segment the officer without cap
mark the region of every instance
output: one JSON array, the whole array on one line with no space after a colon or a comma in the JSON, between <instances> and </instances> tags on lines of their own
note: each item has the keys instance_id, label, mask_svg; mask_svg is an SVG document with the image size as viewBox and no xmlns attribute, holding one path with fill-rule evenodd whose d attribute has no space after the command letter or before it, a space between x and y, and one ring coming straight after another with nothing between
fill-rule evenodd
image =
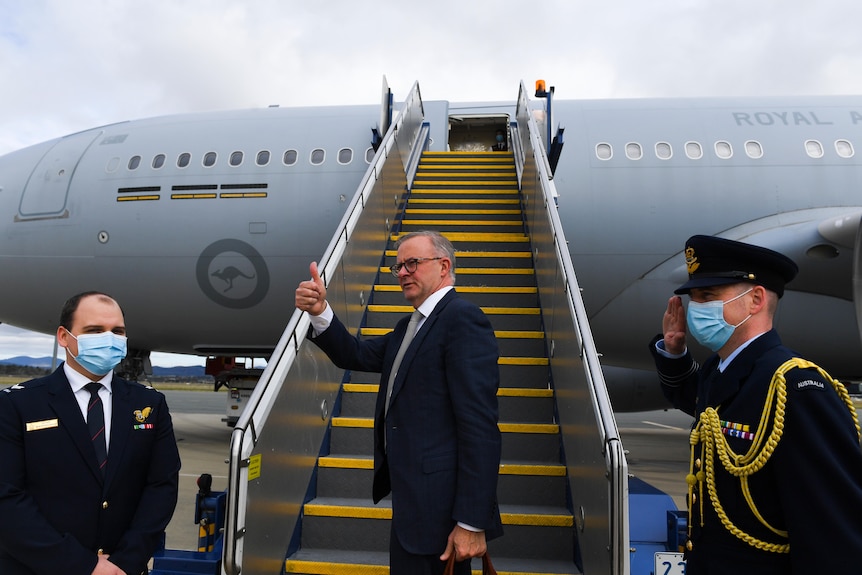
<instances>
[{"instance_id":1,"label":"officer without cap","mask_svg":"<svg viewBox=\"0 0 862 575\"><path fill-rule=\"evenodd\" d=\"M758 246L716 237L697 235L686 241L685 258L689 279L670 297L662 322L663 333L653 339L649 347L656 364L663 392L675 407L695 417L691 438L691 468L688 477L689 531L685 554L687 575L717 574L862 573L862 455L857 415L845 388L825 371L783 345L772 324L784 287L797 275L797 265L783 254ZM687 333L714 352L701 366L694 360L686 345ZM687 310L683 309L680 293L689 295Z\"/></svg>"}]
</instances>

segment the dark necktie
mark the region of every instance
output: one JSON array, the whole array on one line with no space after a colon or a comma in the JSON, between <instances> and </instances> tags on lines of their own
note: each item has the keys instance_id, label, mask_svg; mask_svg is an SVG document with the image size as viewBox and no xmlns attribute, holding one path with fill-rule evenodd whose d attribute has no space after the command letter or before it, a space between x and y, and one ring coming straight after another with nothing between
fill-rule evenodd
<instances>
[{"instance_id":1,"label":"dark necktie","mask_svg":"<svg viewBox=\"0 0 862 575\"><path fill-rule=\"evenodd\" d=\"M393 363L388 382L385 406L385 413L388 412L389 405L393 388L394 381L401 362L405 353L416 333L418 324L423 316L417 309L412 314L402 341Z\"/></svg>"},{"instance_id":2,"label":"dark necktie","mask_svg":"<svg viewBox=\"0 0 862 575\"><path fill-rule=\"evenodd\" d=\"M94 446L100 470L104 476L107 459L107 447L105 435L105 423L103 405L98 393L103 384L96 382L90 382L85 387L90 394L90 399L87 409L87 422L89 433Z\"/></svg>"}]
</instances>

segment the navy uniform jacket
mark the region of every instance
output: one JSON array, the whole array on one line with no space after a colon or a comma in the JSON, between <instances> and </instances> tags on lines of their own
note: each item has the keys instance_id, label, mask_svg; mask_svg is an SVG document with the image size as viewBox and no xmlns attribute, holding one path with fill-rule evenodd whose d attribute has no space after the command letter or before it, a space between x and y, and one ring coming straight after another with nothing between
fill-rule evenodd
<instances>
[{"instance_id":1,"label":"navy uniform jacket","mask_svg":"<svg viewBox=\"0 0 862 575\"><path fill-rule=\"evenodd\" d=\"M110 555L110 560L130 575L143 573L172 514L177 500L179 457L170 417L164 396L155 390L114 376L112 382L112 416L108 460L104 480L97 466L95 454L84 419L61 365L53 374L0 391L0 572L4 575L89 575L95 567L99 548Z\"/></svg>"},{"instance_id":2,"label":"navy uniform jacket","mask_svg":"<svg viewBox=\"0 0 862 575\"><path fill-rule=\"evenodd\" d=\"M705 527L700 527L700 503L692 505L692 551L687 554L689 575L708 573L806 574L811 573L859 573L862 550L862 453L849 410L829 383L814 369L793 368L786 373L787 395L783 437L763 469L748 477L753 501L767 522L776 528L788 531L789 540L780 538L761 525L753 515L743 495L738 478L731 477L717 460L716 465L717 494L730 520L742 530L764 541L790 544L790 555L758 550L725 530L709 501L705 486L703 504ZM679 359L668 359L655 352L656 337L651 345L665 395L681 410L697 417L707 406L716 408L721 421L748 426L750 435L756 432L772 377L779 365L798 354L783 346L775 330L758 337L729 364L723 373L717 371L719 357L713 354L699 371L689 354ZM726 434L731 450L744 455L752 444L750 436L739 430Z\"/></svg>"},{"instance_id":3,"label":"navy uniform jacket","mask_svg":"<svg viewBox=\"0 0 862 575\"><path fill-rule=\"evenodd\" d=\"M335 317L329 328L314 339L339 368L382 373L375 412L373 498L375 503L392 492L393 529L404 549L416 555L441 554L445 548L448 536L457 521L485 530L487 541L502 534L496 491L501 449L496 392L499 384L498 349L491 325L480 309L450 290L437 305L416 334L404 356L395 381L389 410L384 422L385 394L390 371L410 317L404 317L388 335L368 340L358 341ZM384 450L384 433L388 441Z\"/></svg>"}]
</instances>

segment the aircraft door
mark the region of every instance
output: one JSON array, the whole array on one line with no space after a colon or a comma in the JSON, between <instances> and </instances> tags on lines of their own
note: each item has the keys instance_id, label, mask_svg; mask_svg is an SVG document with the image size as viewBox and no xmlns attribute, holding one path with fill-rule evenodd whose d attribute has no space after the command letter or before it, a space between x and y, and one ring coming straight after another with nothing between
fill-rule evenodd
<instances>
[{"instance_id":1,"label":"aircraft door","mask_svg":"<svg viewBox=\"0 0 862 575\"><path fill-rule=\"evenodd\" d=\"M24 220L67 217L66 207L68 192L71 181L82 155L103 132L99 131L95 134L89 133L74 135L59 140L43 157L30 175L20 201L17 220Z\"/></svg>"}]
</instances>

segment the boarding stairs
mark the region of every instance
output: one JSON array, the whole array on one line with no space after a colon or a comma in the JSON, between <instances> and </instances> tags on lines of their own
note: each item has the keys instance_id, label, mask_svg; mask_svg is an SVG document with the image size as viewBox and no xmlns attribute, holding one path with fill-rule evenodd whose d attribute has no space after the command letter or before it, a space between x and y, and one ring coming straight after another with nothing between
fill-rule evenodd
<instances>
[{"instance_id":1,"label":"boarding stairs","mask_svg":"<svg viewBox=\"0 0 862 575\"><path fill-rule=\"evenodd\" d=\"M395 262L394 242L405 232L436 228L452 240L457 250L457 291L484 308L499 341L501 384L498 396L503 446L498 492L505 534L488 545L498 571L504 575L535 573L624 575L629 573L627 466L555 202L556 194L536 119L523 84L510 126L512 153L429 153L433 139L417 84L401 106L397 120L391 125L319 263L329 303L347 328L361 338L379 337L410 311L387 267ZM317 574L387 574L391 507L385 500L376 506L371 503L373 413L379 375L340 371L308 338L309 315L295 311L232 433L221 567L225 575L294 573Z\"/></svg>"},{"instance_id":2,"label":"boarding stairs","mask_svg":"<svg viewBox=\"0 0 862 575\"><path fill-rule=\"evenodd\" d=\"M411 231L430 229L442 232L456 247L457 275L456 292L480 306L492 323L499 344L501 385L498 393L503 454L497 493L506 535L489 544L490 553L498 572L516 574L538 573L575 574L575 535L571 508L567 508L566 466L561 462L561 443L555 408L529 238L525 231L514 161L511 153L424 152L412 190L386 250L359 335L366 339L389 333L399 319L412 311L388 267L397 261L393 245L398 237ZM304 506L300 549L287 559L285 571L313 575L337 573L387 574L391 508L388 498L376 506L371 503L373 416L380 374L345 373L339 413L333 414L330 444L318 461L316 495Z\"/></svg>"}]
</instances>

